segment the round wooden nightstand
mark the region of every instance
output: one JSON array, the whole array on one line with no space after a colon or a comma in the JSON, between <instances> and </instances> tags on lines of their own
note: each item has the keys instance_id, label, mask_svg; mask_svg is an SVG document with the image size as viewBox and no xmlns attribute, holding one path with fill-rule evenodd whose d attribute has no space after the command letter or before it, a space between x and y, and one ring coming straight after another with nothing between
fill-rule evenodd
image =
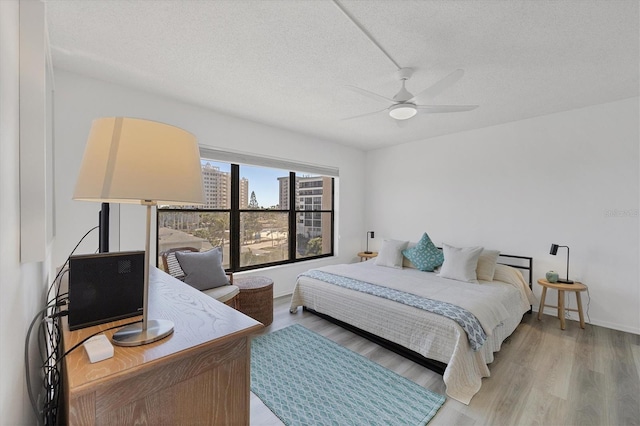
<instances>
[{"instance_id":1,"label":"round wooden nightstand","mask_svg":"<svg viewBox=\"0 0 640 426\"><path fill-rule=\"evenodd\" d=\"M360 252L357 254L360 258L361 263L362 261L377 257L378 256L378 252L374 252L368 253L364 252Z\"/></svg>"},{"instance_id":2,"label":"round wooden nightstand","mask_svg":"<svg viewBox=\"0 0 640 426\"><path fill-rule=\"evenodd\" d=\"M543 310L545 306L558 309L558 317L560 320L561 329L565 330L565 311L571 311L578 312L580 321L580 326L583 330L585 328L585 324L583 315L581 297L580 292L588 290L587 286L579 282L574 282L573 284L559 283L551 283L544 279L538 279L538 284L542 286L542 292L538 314L538 320L540 320ZM564 291L575 292L577 303L577 309L564 308ZM558 305L545 305L546 292L548 288L554 289L558 291Z\"/></svg>"}]
</instances>

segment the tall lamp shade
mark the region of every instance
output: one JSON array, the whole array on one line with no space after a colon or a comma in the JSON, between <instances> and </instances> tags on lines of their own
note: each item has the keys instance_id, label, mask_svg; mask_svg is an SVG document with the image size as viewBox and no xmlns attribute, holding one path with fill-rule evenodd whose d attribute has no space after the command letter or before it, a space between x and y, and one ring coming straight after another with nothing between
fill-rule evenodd
<instances>
[{"instance_id":1,"label":"tall lamp shade","mask_svg":"<svg viewBox=\"0 0 640 426\"><path fill-rule=\"evenodd\" d=\"M162 123L134 118L113 117L94 120L90 131L73 197L74 200L121 203L132 203L141 204L145 200L152 200L159 204L204 204L204 195L198 146L195 136L182 129Z\"/></svg>"},{"instance_id":2,"label":"tall lamp shade","mask_svg":"<svg viewBox=\"0 0 640 426\"><path fill-rule=\"evenodd\" d=\"M86 201L141 204L147 206L147 222L145 252L143 319L141 324L134 324L118 330L113 336L114 343L123 346L135 346L154 342L173 333L173 322L166 320L148 320L148 294L149 284L151 212L153 206L160 204L194 205L205 203L198 145L195 136L182 129L162 123L140 119L122 117L98 118L92 123L74 193L73 199Z\"/></svg>"}]
</instances>

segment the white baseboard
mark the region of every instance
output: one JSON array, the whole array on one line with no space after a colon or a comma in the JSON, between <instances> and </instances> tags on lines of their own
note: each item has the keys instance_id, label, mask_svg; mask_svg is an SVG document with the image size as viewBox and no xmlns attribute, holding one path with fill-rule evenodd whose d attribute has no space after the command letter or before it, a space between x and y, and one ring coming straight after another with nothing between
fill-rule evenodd
<instances>
[{"instance_id":1,"label":"white baseboard","mask_svg":"<svg viewBox=\"0 0 640 426\"><path fill-rule=\"evenodd\" d=\"M607 328L624 332L640 335L640 328L629 327L625 325L621 324L613 323L592 318L589 318L586 311L584 311L584 318L585 322L590 324ZM568 314L565 319L573 321L579 321L579 317L577 312L564 312ZM555 317L557 316L557 311L553 308L545 308L543 312L544 314ZM536 316L538 311L538 310L535 306L533 311Z\"/></svg>"}]
</instances>

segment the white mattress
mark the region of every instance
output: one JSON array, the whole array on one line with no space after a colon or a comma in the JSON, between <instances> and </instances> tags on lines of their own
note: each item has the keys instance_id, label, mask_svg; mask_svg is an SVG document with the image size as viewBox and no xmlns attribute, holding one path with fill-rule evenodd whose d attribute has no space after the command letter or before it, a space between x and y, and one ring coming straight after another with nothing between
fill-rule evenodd
<instances>
[{"instance_id":1,"label":"white mattress","mask_svg":"<svg viewBox=\"0 0 640 426\"><path fill-rule=\"evenodd\" d=\"M465 283L438 277L435 273L423 272L412 268L396 269L378 266L372 261L359 263L324 267L319 270L344 276L455 304L472 312L479 320L489 337L481 349L475 353L470 347L466 333L456 322L445 317L386 299L348 289L304 276L299 277L292 296L290 310L295 311L299 306L304 306L401 345L424 356L448 364L443 376L449 396L467 405L481 386L481 379L490 375L487 364L493 361L493 353L499 350L502 342L515 330L523 315L536 300L518 270L498 264L493 282L482 281L478 284Z\"/></svg>"}]
</instances>

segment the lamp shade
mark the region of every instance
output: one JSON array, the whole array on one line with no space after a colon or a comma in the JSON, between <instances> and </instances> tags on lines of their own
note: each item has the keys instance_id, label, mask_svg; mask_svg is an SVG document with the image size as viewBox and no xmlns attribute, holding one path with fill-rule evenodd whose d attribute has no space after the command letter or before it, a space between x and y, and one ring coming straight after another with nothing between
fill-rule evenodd
<instances>
[{"instance_id":1,"label":"lamp shade","mask_svg":"<svg viewBox=\"0 0 640 426\"><path fill-rule=\"evenodd\" d=\"M150 201L160 204L201 204L205 202L198 144L194 135L177 127L148 120L120 117L94 119L91 127L73 197L74 200L97 201L120 203L141 203Z\"/></svg>"}]
</instances>

